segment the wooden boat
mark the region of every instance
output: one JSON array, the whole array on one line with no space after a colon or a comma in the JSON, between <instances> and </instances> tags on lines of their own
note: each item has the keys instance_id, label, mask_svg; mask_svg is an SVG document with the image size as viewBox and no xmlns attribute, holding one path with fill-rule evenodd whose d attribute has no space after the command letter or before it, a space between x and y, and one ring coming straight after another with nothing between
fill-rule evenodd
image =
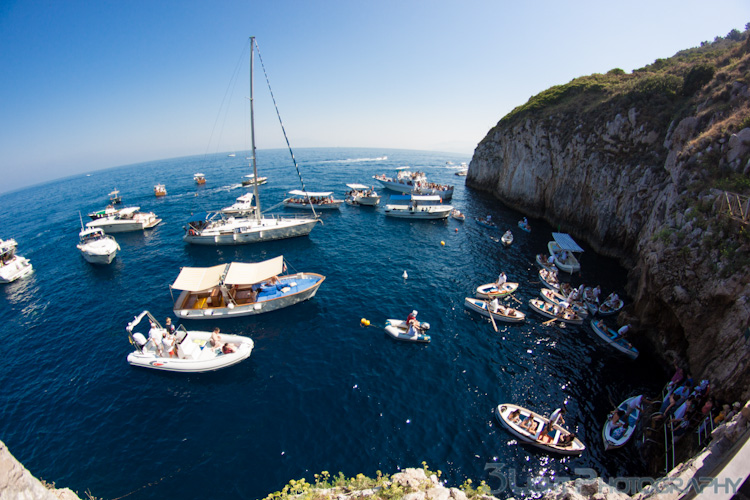
<instances>
[{"instance_id":1,"label":"wooden boat","mask_svg":"<svg viewBox=\"0 0 750 500\"><path fill-rule=\"evenodd\" d=\"M584 305L576 302L569 302L564 295L554 290L547 288L540 289L540 294L545 301L551 304L559 306L564 301L569 303L568 308L583 318L586 318L589 314Z\"/></svg>"},{"instance_id":2,"label":"wooden boat","mask_svg":"<svg viewBox=\"0 0 750 500\"><path fill-rule=\"evenodd\" d=\"M557 278L557 273L544 268L539 270L539 276L541 281L549 288L556 290L560 290L560 284Z\"/></svg>"},{"instance_id":3,"label":"wooden boat","mask_svg":"<svg viewBox=\"0 0 750 500\"><path fill-rule=\"evenodd\" d=\"M128 363L135 366L165 371L191 373L213 371L236 364L248 358L254 346L253 342L250 338L238 335L220 333L221 342L233 346L234 352L225 352L221 349L215 348L210 345L211 332L205 331L187 331L183 324L176 330L176 356L160 355L159 351L152 341L148 341L143 333L133 331L144 317L148 317L151 328L159 330L162 336L167 332L148 311L144 311L127 325L126 329L135 350L127 356Z\"/></svg>"},{"instance_id":4,"label":"wooden boat","mask_svg":"<svg viewBox=\"0 0 750 500\"><path fill-rule=\"evenodd\" d=\"M534 311L548 318L558 320L565 323L576 325L581 325L584 319L570 310L564 310L560 307L540 299L530 299L529 304Z\"/></svg>"},{"instance_id":5,"label":"wooden boat","mask_svg":"<svg viewBox=\"0 0 750 500\"><path fill-rule=\"evenodd\" d=\"M432 338L428 335L423 333L409 334L409 328L404 320L390 319L386 319L385 330L388 335L397 340L422 343L429 343ZM420 326L423 331L429 330L429 323L421 322Z\"/></svg>"},{"instance_id":6,"label":"wooden boat","mask_svg":"<svg viewBox=\"0 0 750 500\"><path fill-rule=\"evenodd\" d=\"M202 173L195 173L194 175L194 179L197 185L204 185L206 182L205 175Z\"/></svg>"},{"instance_id":7,"label":"wooden boat","mask_svg":"<svg viewBox=\"0 0 750 500\"><path fill-rule=\"evenodd\" d=\"M168 195L164 184L156 184L154 188L154 193L156 197L160 197Z\"/></svg>"},{"instance_id":8,"label":"wooden boat","mask_svg":"<svg viewBox=\"0 0 750 500\"><path fill-rule=\"evenodd\" d=\"M524 231L527 232L531 232L531 230L530 225L522 220L520 221L518 221L518 227Z\"/></svg>"},{"instance_id":9,"label":"wooden boat","mask_svg":"<svg viewBox=\"0 0 750 500\"><path fill-rule=\"evenodd\" d=\"M535 259L535 263L540 267L547 270L552 272L556 272L556 268L553 263L552 265L548 264L548 256L545 254L537 254Z\"/></svg>"},{"instance_id":10,"label":"wooden boat","mask_svg":"<svg viewBox=\"0 0 750 500\"><path fill-rule=\"evenodd\" d=\"M513 293L517 290L519 284L514 282L506 282L498 287L495 282L481 285L475 291L477 298L484 298L491 299L496 297L501 298Z\"/></svg>"},{"instance_id":11,"label":"wooden boat","mask_svg":"<svg viewBox=\"0 0 750 500\"><path fill-rule=\"evenodd\" d=\"M476 217L475 220L478 224L484 227L492 229L497 229L497 225L493 222L490 220L485 219L487 218L482 218Z\"/></svg>"},{"instance_id":12,"label":"wooden boat","mask_svg":"<svg viewBox=\"0 0 750 500\"><path fill-rule=\"evenodd\" d=\"M496 320L514 323L519 323L524 322L526 317L524 313L515 309L500 305L497 311L492 311L489 307L489 301L468 297L466 297L464 304L467 309L477 312L483 316L490 317L490 316Z\"/></svg>"},{"instance_id":13,"label":"wooden boat","mask_svg":"<svg viewBox=\"0 0 750 500\"><path fill-rule=\"evenodd\" d=\"M569 273L577 272L581 270L580 263L573 253L581 253L584 251L572 238L569 234L563 233L552 233L554 241L548 242L548 249L551 255L555 255L555 265L560 269Z\"/></svg>"},{"instance_id":14,"label":"wooden boat","mask_svg":"<svg viewBox=\"0 0 750 500\"><path fill-rule=\"evenodd\" d=\"M496 417L502 426L521 442L537 447L546 451L566 455L580 455L585 449L585 445L570 431L558 425L554 425L549 440L540 438L542 427L549 424L549 419L528 409L512 404L499 404L495 410ZM531 432L521 425L527 418L535 424L535 431ZM567 443L560 442L563 437L573 438ZM514 413L518 415L517 420L512 417Z\"/></svg>"},{"instance_id":15,"label":"wooden boat","mask_svg":"<svg viewBox=\"0 0 750 500\"><path fill-rule=\"evenodd\" d=\"M170 288L181 291L174 303L173 310L180 319L214 319L254 315L282 309L313 298L326 277L319 274L302 272L289 275L280 275L286 269L282 255L265 261L253 263L240 263L234 262L206 268L196 268L184 267Z\"/></svg>"},{"instance_id":16,"label":"wooden boat","mask_svg":"<svg viewBox=\"0 0 750 500\"><path fill-rule=\"evenodd\" d=\"M611 294L598 308L598 314L601 316L610 316L616 314L623 308L624 304L623 300L618 297L614 299Z\"/></svg>"},{"instance_id":17,"label":"wooden boat","mask_svg":"<svg viewBox=\"0 0 750 500\"><path fill-rule=\"evenodd\" d=\"M465 214L464 214L459 210L454 208L450 213L450 216L455 219L463 222L466 218Z\"/></svg>"},{"instance_id":18,"label":"wooden boat","mask_svg":"<svg viewBox=\"0 0 750 500\"><path fill-rule=\"evenodd\" d=\"M607 418L602 430L602 436L605 450L616 449L625 445L633 435L640 417L640 410L636 407L628 417L628 426L622 434L616 437L617 433L615 433L618 426L613 426L610 417ZM634 396L625 400L618 406L618 410L626 412L630 402L637 398L643 396Z\"/></svg>"},{"instance_id":19,"label":"wooden boat","mask_svg":"<svg viewBox=\"0 0 750 500\"><path fill-rule=\"evenodd\" d=\"M592 319L590 322L591 327L594 332L609 345L628 357L635 360L639 355L639 351L629 343L626 339L619 337L616 331L607 327L602 320L597 321Z\"/></svg>"},{"instance_id":20,"label":"wooden boat","mask_svg":"<svg viewBox=\"0 0 750 500\"><path fill-rule=\"evenodd\" d=\"M513 242L513 235L510 230L509 230L505 232L501 238L502 243L506 246L510 246Z\"/></svg>"}]
</instances>

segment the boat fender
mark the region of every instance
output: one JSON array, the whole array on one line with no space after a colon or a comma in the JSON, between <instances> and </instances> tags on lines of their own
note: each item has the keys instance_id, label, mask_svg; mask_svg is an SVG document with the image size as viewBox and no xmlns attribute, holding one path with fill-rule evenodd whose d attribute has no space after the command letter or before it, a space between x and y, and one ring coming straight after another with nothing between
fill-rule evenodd
<instances>
[{"instance_id":1,"label":"boat fender","mask_svg":"<svg viewBox=\"0 0 750 500\"><path fill-rule=\"evenodd\" d=\"M262 304L258 303L255 303L253 307L254 309L254 310L258 311L262 308Z\"/></svg>"},{"instance_id":2,"label":"boat fender","mask_svg":"<svg viewBox=\"0 0 750 500\"><path fill-rule=\"evenodd\" d=\"M227 308L231 310L235 308L235 304L230 302L231 303L227 304Z\"/></svg>"}]
</instances>

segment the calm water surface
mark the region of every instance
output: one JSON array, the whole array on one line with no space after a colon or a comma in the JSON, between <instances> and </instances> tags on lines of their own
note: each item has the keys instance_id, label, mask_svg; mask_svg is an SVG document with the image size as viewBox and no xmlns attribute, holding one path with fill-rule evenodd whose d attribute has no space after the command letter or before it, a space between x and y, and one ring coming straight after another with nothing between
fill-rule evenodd
<instances>
[{"instance_id":1,"label":"calm water surface","mask_svg":"<svg viewBox=\"0 0 750 500\"><path fill-rule=\"evenodd\" d=\"M2 340L0 437L32 473L56 484L105 498L259 498L281 488L289 480L324 471L372 475L427 463L454 487L469 478L497 485L484 466L490 462L514 469L519 480L570 475L576 467L591 467L604 477L641 473L644 467L634 446L605 454L601 442L601 425L613 402L644 391L654 393L664 380L647 355L632 363L600 344L588 327L545 327L526 303L540 291L534 254L545 251L553 228L533 218L531 234L516 229L521 216L487 195L467 189L451 165L470 160L462 155L399 150L312 149L295 151L308 190L332 190L342 199L348 182L376 183L370 177L406 165L425 171L431 181L455 184L454 204L468 215L467 221L405 221L385 218L380 209L344 207L327 214L309 237L238 247L196 247L182 243L182 227L191 212L225 207L247 191L239 183L249 170L243 154L180 158L122 167L70 178L0 196L0 237L17 239L20 254L30 258L36 271L28 278L0 288L0 336ZM321 273L328 278L313 300L257 317L187 323L188 328L211 328L251 336L256 346L251 358L236 367L208 374L169 374L129 367L125 359L131 348L123 327L145 308L162 320L171 314L170 288L182 266L208 266L231 261L256 262L282 254L294 270ZM85 262L76 249L79 215L105 207L109 190L119 188L125 204L155 212L164 222L151 232L115 234L122 249L110 267L95 267ZM581 457L561 459L518 444L494 420L493 409L500 402L513 402L547 413L567 400L568 421L589 447ZM521 285L516 295L528 317L525 325L499 325L496 334L488 320L464 310L463 301L480 284L493 281L501 270ZM285 192L300 185L286 150L258 151L259 169L270 181L260 188L263 208L278 212ZM624 297L625 270L585 248L581 272L572 282L600 283L605 293L616 289ZM432 327L430 345L403 344L386 337L381 327L387 318L403 318L414 308ZM470 217L488 214L515 233L515 243L506 249L499 242L500 232L480 227ZM169 195L159 200L152 195L155 183L165 183ZM206 173L207 185L195 186L193 173ZM374 326L361 328L360 318L368 318Z\"/></svg>"}]
</instances>

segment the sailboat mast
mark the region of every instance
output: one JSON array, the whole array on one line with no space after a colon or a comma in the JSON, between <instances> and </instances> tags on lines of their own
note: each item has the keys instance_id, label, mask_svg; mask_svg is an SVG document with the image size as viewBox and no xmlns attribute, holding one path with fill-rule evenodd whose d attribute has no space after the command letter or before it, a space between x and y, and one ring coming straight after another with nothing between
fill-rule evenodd
<instances>
[{"instance_id":1,"label":"sailboat mast","mask_svg":"<svg viewBox=\"0 0 750 500\"><path fill-rule=\"evenodd\" d=\"M257 221L261 221L261 210L258 186L258 176L256 160L255 134L254 127L254 106L253 83L254 55L255 37L251 36L250 41L251 48L250 55L250 119L251 141L251 158L253 170L254 180L255 215Z\"/></svg>"}]
</instances>

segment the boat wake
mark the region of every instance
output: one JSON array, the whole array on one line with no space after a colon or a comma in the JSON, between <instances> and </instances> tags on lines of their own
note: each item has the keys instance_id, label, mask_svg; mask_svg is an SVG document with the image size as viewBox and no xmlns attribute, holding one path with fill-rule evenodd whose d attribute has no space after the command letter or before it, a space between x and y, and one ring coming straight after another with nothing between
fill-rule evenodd
<instances>
[{"instance_id":1,"label":"boat wake","mask_svg":"<svg viewBox=\"0 0 750 500\"><path fill-rule=\"evenodd\" d=\"M332 163L355 163L377 161L384 161L388 160L388 156L380 156L382 157L368 158L359 158L339 160L326 160L317 162L321 164Z\"/></svg>"}]
</instances>

